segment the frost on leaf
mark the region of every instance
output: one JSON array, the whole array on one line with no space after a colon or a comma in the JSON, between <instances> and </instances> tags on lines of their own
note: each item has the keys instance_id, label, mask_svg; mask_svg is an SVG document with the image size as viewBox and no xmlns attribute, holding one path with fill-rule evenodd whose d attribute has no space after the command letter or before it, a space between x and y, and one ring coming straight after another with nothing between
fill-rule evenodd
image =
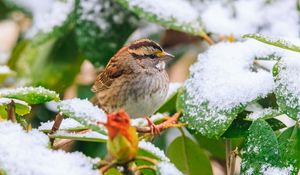
<instances>
[{"instance_id":1,"label":"frost on leaf","mask_svg":"<svg viewBox=\"0 0 300 175\"><path fill-rule=\"evenodd\" d=\"M269 37L259 34L249 34L242 36L245 38L252 38L267 44L271 45L285 49L292 50L290 51L300 52L300 47L287 40L274 38Z\"/></svg>"},{"instance_id":2,"label":"frost on leaf","mask_svg":"<svg viewBox=\"0 0 300 175\"><path fill-rule=\"evenodd\" d=\"M20 100L7 98L0 98L0 118L7 118L7 110L8 106L12 101L13 100L15 104L15 111L17 114L22 116L29 113L31 109L31 107L25 102Z\"/></svg>"},{"instance_id":3,"label":"frost on leaf","mask_svg":"<svg viewBox=\"0 0 300 175\"><path fill-rule=\"evenodd\" d=\"M248 103L261 97L263 97L272 92L274 84L273 78L271 73L253 66L254 58L267 57L271 55L275 52L275 49L271 47L252 40L245 41L247 42L229 43L221 43L211 47L208 51L198 56L198 62L192 66L190 70L191 74L190 78L185 82L185 90L179 97L178 104L183 110L184 116L180 118L189 124L188 126L206 136L211 137L219 137L224 133L236 116Z\"/></svg>"},{"instance_id":4,"label":"frost on leaf","mask_svg":"<svg viewBox=\"0 0 300 175\"><path fill-rule=\"evenodd\" d=\"M97 122L106 122L107 117L103 110L94 105L86 99L84 100L76 98L72 99L66 100L60 102L58 105L58 110L64 114L66 116L72 118L83 125L101 134L106 134L106 132L105 128L101 125L97 124Z\"/></svg>"},{"instance_id":5,"label":"frost on leaf","mask_svg":"<svg viewBox=\"0 0 300 175\"><path fill-rule=\"evenodd\" d=\"M279 145L275 134L271 128L266 121L262 120L257 120L253 122L248 131L248 136L246 137L246 141L242 151L243 160L241 164L241 175L260 174L268 175L270 174L291 175L295 168L291 164L287 164L282 158L282 154L279 149Z\"/></svg>"},{"instance_id":6,"label":"frost on leaf","mask_svg":"<svg viewBox=\"0 0 300 175\"><path fill-rule=\"evenodd\" d=\"M56 92L46 89L42 87L20 87L22 88L10 89L4 89L0 90L0 97L11 98L18 99L26 102L29 104L38 104L48 102L53 100L57 101L59 100L59 96Z\"/></svg>"},{"instance_id":7,"label":"frost on leaf","mask_svg":"<svg viewBox=\"0 0 300 175\"><path fill-rule=\"evenodd\" d=\"M106 64L109 58L111 58L116 51L121 48L129 36L135 29L138 21L136 16L125 10L118 4L110 0L81 0L78 5L76 12L77 18L75 31L77 36L77 43L89 60L98 66Z\"/></svg>"},{"instance_id":8,"label":"frost on leaf","mask_svg":"<svg viewBox=\"0 0 300 175\"><path fill-rule=\"evenodd\" d=\"M25 9L31 13L33 17L32 25L26 34L27 37L33 37L38 34L41 33L45 34L48 33L56 32L56 31L61 29L67 22L71 13L74 9L75 5L75 0L45 0L41 1L31 0L12 0L11 3L13 3L20 7L24 8Z\"/></svg>"},{"instance_id":9,"label":"frost on leaf","mask_svg":"<svg viewBox=\"0 0 300 175\"><path fill-rule=\"evenodd\" d=\"M0 122L0 169L5 171L7 174L20 175L28 174L33 175L54 175L52 174L61 175L67 174L78 175L98 175L98 171L93 169L93 161L91 158L87 157L81 153L67 153L63 151L54 151L49 149L48 146L49 141L48 136L36 130L33 130L29 132L25 132L20 125L7 122Z\"/></svg>"},{"instance_id":10,"label":"frost on leaf","mask_svg":"<svg viewBox=\"0 0 300 175\"><path fill-rule=\"evenodd\" d=\"M183 0L174 0L164 1L162 4L160 0L115 0L139 16L148 20L149 21L157 23L165 27L197 35L201 34L203 31L200 20L198 11L187 1Z\"/></svg>"},{"instance_id":11,"label":"frost on leaf","mask_svg":"<svg viewBox=\"0 0 300 175\"><path fill-rule=\"evenodd\" d=\"M290 117L294 118L295 119L299 119L300 117L299 113L300 111L300 91L299 87L300 81L300 62L299 55L297 54L289 54L291 55L287 56L280 60L274 68L273 72L274 72L276 86L275 91L276 96L278 105L280 109Z\"/></svg>"}]
</instances>

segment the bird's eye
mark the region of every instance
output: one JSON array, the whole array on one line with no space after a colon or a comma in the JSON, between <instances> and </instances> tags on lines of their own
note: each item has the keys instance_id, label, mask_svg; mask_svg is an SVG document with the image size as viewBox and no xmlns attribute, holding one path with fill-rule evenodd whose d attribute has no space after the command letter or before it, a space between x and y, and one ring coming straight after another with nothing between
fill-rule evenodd
<instances>
[{"instance_id":1,"label":"bird's eye","mask_svg":"<svg viewBox=\"0 0 300 175\"><path fill-rule=\"evenodd\" d=\"M148 57L152 59L153 59L157 57L156 55L152 54L148 55Z\"/></svg>"}]
</instances>

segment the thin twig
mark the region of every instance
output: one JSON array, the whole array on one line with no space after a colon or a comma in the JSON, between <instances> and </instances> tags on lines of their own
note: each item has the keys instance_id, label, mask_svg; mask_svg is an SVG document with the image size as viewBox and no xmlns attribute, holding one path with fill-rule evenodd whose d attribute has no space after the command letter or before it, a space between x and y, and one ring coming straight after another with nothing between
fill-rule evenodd
<instances>
[{"instance_id":1,"label":"thin twig","mask_svg":"<svg viewBox=\"0 0 300 175\"><path fill-rule=\"evenodd\" d=\"M156 171L156 170L155 166L149 165L140 165L142 166L137 166L134 171L137 171L143 169L150 169L154 171Z\"/></svg>"},{"instance_id":2,"label":"thin twig","mask_svg":"<svg viewBox=\"0 0 300 175\"><path fill-rule=\"evenodd\" d=\"M231 163L230 159L231 155L231 140L229 139L225 139L225 144L226 158L226 169L227 175L230 175L230 167Z\"/></svg>"},{"instance_id":3,"label":"thin twig","mask_svg":"<svg viewBox=\"0 0 300 175\"><path fill-rule=\"evenodd\" d=\"M150 157L141 156L137 156L136 155L135 160L143 160L151 163L155 165L156 164L159 162L155 159L149 158Z\"/></svg>"},{"instance_id":4,"label":"thin twig","mask_svg":"<svg viewBox=\"0 0 300 175\"><path fill-rule=\"evenodd\" d=\"M66 139L62 139L56 142L53 142L52 147L52 149L56 150L59 149L63 148L65 145L70 144L76 140ZM88 129L85 129L87 130L83 130L75 133L79 134L83 134L88 132L92 130ZM53 137L52 139L54 139Z\"/></svg>"},{"instance_id":5,"label":"thin twig","mask_svg":"<svg viewBox=\"0 0 300 175\"><path fill-rule=\"evenodd\" d=\"M12 121L13 123L17 122L16 118L15 109L15 104L14 100L11 100L11 101L8 105L7 113L8 117L8 119Z\"/></svg>"},{"instance_id":6,"label":"thin twig","mask_svg":"<svg viewBox=\"0 0 300 175\"><path fill-rule=\"evenodd\" d=\"M53 134L54 133L59 129L63 119L63 115L61 112L56 115L54 123L50 131L49 130L49 134ZM50 141L51 145L53 146L53 145L55 138L51 138Z\"/></svg>"},{"instance_id":7,"label":"thin twig","mask_svg":"<svg viewBox=\"0 0 300 175\"><path fill-rule=\"evenodd\" d=\"M99 169L100 173L103 174L112 167L116 165L117 163L117 161L113 161L109 163Z\"/></svg>"},{"instance_id":8,"label":"thin twig","mask_svg":"<svg viewBox=\"0 0 300 175\"><path fill-rule=\"evenodd\" d=\"M236 160L236 158L238 154L238 150L236 147L235 150L231 152L230 157L229 175L234 175Z\"/></svg>"}]
</instances>

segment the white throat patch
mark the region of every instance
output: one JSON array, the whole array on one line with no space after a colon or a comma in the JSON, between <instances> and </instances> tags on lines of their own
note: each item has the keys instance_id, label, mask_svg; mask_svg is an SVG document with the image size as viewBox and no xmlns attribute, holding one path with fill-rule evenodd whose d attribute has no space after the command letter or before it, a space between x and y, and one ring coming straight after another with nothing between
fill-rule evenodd
<instances>
[{"instance_id":1,"label":"white throat patch","mask_svg":"<svg viewBox=\"0 0 300 175\"><path fill-rule=\"evenodd\" d=\"M164 70L166 65L167 64L163 61L159 61L159 62L160 63L156 64L156 68L160 70Z\"/></svg>"}]
</instances>

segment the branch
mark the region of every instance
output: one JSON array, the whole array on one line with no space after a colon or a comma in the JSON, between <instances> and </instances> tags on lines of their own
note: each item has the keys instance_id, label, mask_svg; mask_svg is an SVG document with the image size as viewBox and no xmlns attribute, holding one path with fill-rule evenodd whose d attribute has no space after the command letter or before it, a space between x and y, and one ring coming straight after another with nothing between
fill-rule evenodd
<instances>
[{"instance_id":1,"label":"branch","mask_svg":"<svg viewBox=\"0 0 300 175\"><path fill-rule=\"evenodd\" d=\"M50 135L56 132L59 128L62 122L63 118L63 114L61 112L56 115L54 123L50 131L49 132ZM56 138L51 138L50 141L52 147L55 139Z\"/></svg>"},{"instance_id":2,"label":"branch","mask_svg":"<svg viewBox=\"0 0 300 175\"><path fill-rule=\"evenodd\" d=\"M16 118L15 109L15 104L14 100L11 100L11 101L8 105L7 113L8 117L8 119L12 121L13 123L17 122Z\"/></svg>"}]
</instances>

